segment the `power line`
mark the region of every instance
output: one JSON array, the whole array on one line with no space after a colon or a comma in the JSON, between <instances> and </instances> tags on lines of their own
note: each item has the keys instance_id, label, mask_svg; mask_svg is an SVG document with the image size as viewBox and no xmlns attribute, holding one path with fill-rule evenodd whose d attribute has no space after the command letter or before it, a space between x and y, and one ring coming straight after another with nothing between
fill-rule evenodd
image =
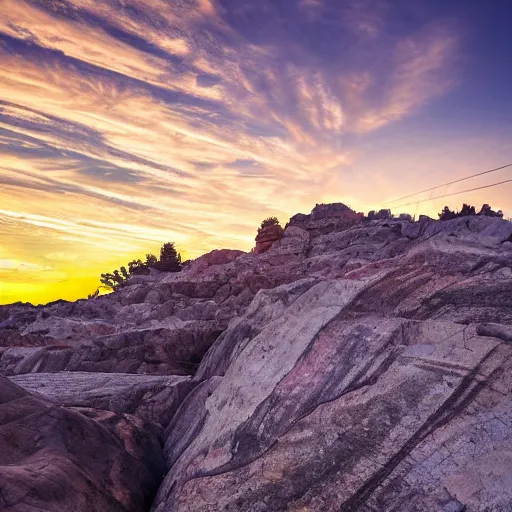
<instances>
[{"instance_id":1,"label":"power line","mask_svg":"<svg viewBox=\"0 0 512 512\"><path fill-rule=\"evenodd\" d=\"M491 173L512 166L512 163L504 166L482 172L478 173L459 179L426 189L415 193L411 194L392 200L385 201L384 204L389 203L393 203L399 201L427 192L432 191L438 188L461 182L475 177Z\"/></svg>"},{"instance_id":2,"label":"power line","mask_svg":"<svg viewBox=\"0 0 512 512\"><path fill-rule=\"evenodd\" d=\"M393 209L401 208L407 206L424 203L425 202L432 201L438 199L452 196L464 193L471 192L478 190L492 187L512 182L512 179L503 181L488 185L478 187L457 192L442 195L427 199L416 201L411 202L394 207Z\"/></svg>"}]
</instances>

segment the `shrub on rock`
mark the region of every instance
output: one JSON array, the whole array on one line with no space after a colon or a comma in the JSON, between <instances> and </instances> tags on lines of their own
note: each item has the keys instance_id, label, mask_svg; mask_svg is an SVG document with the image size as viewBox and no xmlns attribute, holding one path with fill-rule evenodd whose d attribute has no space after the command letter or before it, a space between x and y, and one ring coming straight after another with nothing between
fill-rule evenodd
<instances>
[{"instance_id":1,"label":"shrub on rock","mask_svg":"<svg viewBox=\"0 0 512 512\"><path fill-rule=\"evenodd\" d=\"M176 250L174 242L169 242L162 245L160 252L160 260L153 266L158 270L166 272L178 272L182 269L181 256Z\"/></svg>"},{"instance_id":2,"label":"shrub on rock","mask_svg":"<svg viewBox=\"0 0 512 512\"><path fill-rule=\"evenodd\" d=\"M446 205L443 210L439 215L439 220L449 220L460 217L479 215L494 217L503 218L503 212L500 210L496 211L492 210L489 204L483 204L479 212L477 214L475 207L468 204L464 203L460 211L456 212L452 211Z\"/></svg>"},{"instance_id":3,"label":"shrub on rock","mask_svg":"<svg viewBox=\"0 0 512 512\"><path fill-rule=\"evenodd\" d=\"M263 229L267 227L272 226L278 225L280 224L278 218L276 217L272 217L272 216L265 219L261 222L260 227L259 229Z\"/></svg>"},{"instance_id":4,"label":"shrub on rock","mask_svg":"<svg viewBox=\"0 0 512 512\"><path fill-rule=\"evenodd\" d=\"M439 215L439 219L443 221L453 219L457 217L457 214L453 211L450 210L448 206L445 206L442 211L442 212L437 215Z\"/></svg>"},{"instance_id":5,"label":"shrub on rock","mask_svg":"<svg viewBox=\"0 0 512 512\"><path fill-rule=\"evenodd\" d=\"M284 231L276 217L268 217L262 221L257 233L255 240L257 244L253 250L254 254L260 254L267 251L273 244L275 242L281 239L284 235Z\"/></svg>"},{"instance_id":6,"label":"shrub on rock","mask_svg":"<svg viewBox=\"0 0 512 512\"><path fill-rule=\"evenodd\" d=\"M173 242L162 244L159 260L155 255L148 253L144 262L140 259L130 261L128 264L128 269L123 265L119 270L115 270L111 273L105 273L101 274L100 281L104 287L114 291L125 284L131 275L144 275L149 274L151 268L166 272L178 272L182 269L181 256L176 250ZM94 298L92 295L88 298Z\"/></svg>"}]
</instances>

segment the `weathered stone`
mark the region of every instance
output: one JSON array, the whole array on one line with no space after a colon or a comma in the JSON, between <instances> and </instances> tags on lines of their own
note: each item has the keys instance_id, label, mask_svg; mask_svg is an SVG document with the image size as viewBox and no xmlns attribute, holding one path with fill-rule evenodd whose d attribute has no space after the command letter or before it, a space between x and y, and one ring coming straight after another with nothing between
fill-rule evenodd
<instances>
[{"instance_id":1,"label":"weathered stone","mask_svg":"<svg viewBox=\"0 0 512 512\"><path fill-rule=\"evenodd\" d=\"M512 472L512 439L510 397L499 390L509 388L512 365L512 347L495 338L478 336L475 328L448 321L420 321L372 314L358 315L360 291L371 290L372 282L342 281L307 283L307 289L283 309L284 287L257 294L271 300L264 307L260 300L218 343L224 348L210 354L197 375L218 379L207 394L191 395L181 418L180 411L173 421L166 451L171 470L160 490L153 510L205 511L213 508L239 510L288 510L436 510L458 500L470 510L506 510L512 503L512 491L507 483ZM174 442L185 433L191 417L204 418L186 437L188 446L173 450ZM239 330L250 321L254 327L244 335ZM489 470L501 476L490 486ZM478 434L478 425L489 424L489 431Z\"/></svg>"},{"instance_id":2,"label":"weathered stone","mask_svg":"<svg viewBox=\"0 0 512 512\"><path fill-rule=\"evenodd\" d=\"M242 251L225 249L220 250L214 250L192 261L187 271L187 275L192 276L202 274L208 268L227 264L232 262L242 255L247 254Z\"/></svg>"},{"instance_id":3,"label":"weathered stone","mask_svg":"<svg viewBox=\"0 0 512 512\"><path fill-rule=\"evenodd\" d=\"M299 214L292 217L286 227L296 226L308 231L312 237L333 232L343 231L361 222L365 216L361 213L357 213L342 203L335 203L331 204L317 204L309 215Z\"/></svg>"},{"instance_id":4,"label":"weathered stone","mask_svg":"<svg viewBox=\"0 0 512 512\"><path fill-rule=\"evenodd\" d=\"M284 234L283 228L279 224L275 224L259 228L258 233L255 239L256 245L253 251L256 254L261 254L267 251L271 248L273 244L282 238Z\"/></svg>"},{"instance_id":5,"label":"weathered stone","mask_svg":"<svg viewBox=\"0 0 512 512\"><path fill-rule=\"evenodd\" d=\"M153 505L153 511L308 511L498 512L512 510L512 398L512 224L496 217L478 215L443 221L382 218L367 222L343 205L318 205L310 215L296 215L289 221L282 238L261 255L219 250L192 262L180 273L138 276L114 294L90 300L36 307L18 304L0 308L0 371L63 406L72 406L111 432L132 432L119 445L127 451L136 432L164 432L167 475ZM148 441L130 447L147 468L155 444ZM10 489L23 494L23 481ZM42 510L60 510L56 504Z\"/></svg>"},{"instance_id":6,"label":"weathered stone","mask_svg":"<svg viewBox=\"0 0 512 512\"><path fill-rule=\"evenodd\" d=\"M58 407L40 398L31 395L4 377L0 376L0 509L15 512L40 511L58 512L81 511L112 512L145 511L150 504L162 474L163 466L157 438L145 429L142 421L131 417L98 410L87 411L94 419L89 418L76 410Z\"/></svg>"},{"instance_id":7,"label":"weathered stone","mask_svg":"<svg viewBox=\"0 0 512 512\"><path fill-rule=\"evenodd\" d=\"M25 389L39 394L59 405L71 407L86 407L110 411L120 414L135 414L140 417L166 427L184 398L194 385L188 377L143 375L90 372L60 372L58 373L36 373L11 376L10 380Z\"/></svg>"},{"instance_id":8,"label":"weathered stone","mask_svg":"<svg viewBox=\"0 0 512 512\"><path fill-rule=\"evenodd\" d=\"M346 219L352 219L356 221L361 220L361 214L357 214L350 208L342 203L333 203L329 204L317 204L313 209L311 213L311 219L316 221L327 218L340 217Z\"/></svg>"}]
</instances>

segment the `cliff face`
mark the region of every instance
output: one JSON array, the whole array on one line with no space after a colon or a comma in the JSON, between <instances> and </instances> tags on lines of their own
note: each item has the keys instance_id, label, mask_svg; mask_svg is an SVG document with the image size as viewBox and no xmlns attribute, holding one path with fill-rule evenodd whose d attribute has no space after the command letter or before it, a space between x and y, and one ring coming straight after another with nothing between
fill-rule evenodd
<instances>
[{"instance_id":1,"label":"cliff face","mask_svg":"<svg viewBox=\"0 0 512 512\"><path fill-rule=\"evenodd\" d=\"M70 411L89 422L92 416L120 418L134 426L129 442L100 441L117 446L121 458L129 445L144 466L153 438L162 441L165 465L139 471L122 466L131 487L148 497L155 489L154 479L164 476L151 509L158 511L434 511L503 511L512 509L512 292L512 224L492 217L469 217L445 221L378 220L367 223L338 206L322 205L310 215L293 216L282 237L261 255L219 250L197 259L181 273L139 276L113 295L37 308L19 304L0 308L0 372L10 377L0 381L0 408L7 405L23 429L31 415L17 414L18 399L12 399L15 384L38 395L30 399L65 414ZM101 492L128 510L146 510L147 498L125 494L104 479ZM5 459L5 450L0 451L0 483L6 471L36 471L37 459ZM9 492L20 496L10 510L20 512L36 505L18 489L33 486L19 477L9 479ZM46 447L27 436L22 446L32 454L42 454ZM55 496L45 498L43 510L67 510ZM79 467L90 467L87 453L77 453L72 460ZM76 510L87 510L71 492L64 502ZM9 445L0 411L0 442ZM58 463L49 461L48 473L58 474ZM125 432L112 419L109 432ZM10 499L0 484L0 504ZM112 510L98 501L95 511ZM84 475L72 476L78 487Z\"/></svg>"}]
</instances>

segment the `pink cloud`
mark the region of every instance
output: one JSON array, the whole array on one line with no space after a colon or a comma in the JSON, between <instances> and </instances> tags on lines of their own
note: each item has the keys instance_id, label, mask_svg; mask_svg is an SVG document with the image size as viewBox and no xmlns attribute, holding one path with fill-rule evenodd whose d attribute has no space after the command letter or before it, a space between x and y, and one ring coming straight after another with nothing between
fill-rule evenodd
<instances>
[{"instance_id":1,"label":"pink cloud","mask_svg":"<svg viewBox=\"0 0 512 512\"><path fill-rule=\"evenodd\" d=\"M413 113L430 101L445 94L455 86L458 82L453 65L457 55L457 49L458 37L452 26L445 24L429 26L415 35L399 41L394 49L393 68L389 84L384 92L384 98L382 103L378 108L369 110L361 115L358 128L362 132L374 130L394 121L401 119Z\"/></svg>"}]
</instances>

